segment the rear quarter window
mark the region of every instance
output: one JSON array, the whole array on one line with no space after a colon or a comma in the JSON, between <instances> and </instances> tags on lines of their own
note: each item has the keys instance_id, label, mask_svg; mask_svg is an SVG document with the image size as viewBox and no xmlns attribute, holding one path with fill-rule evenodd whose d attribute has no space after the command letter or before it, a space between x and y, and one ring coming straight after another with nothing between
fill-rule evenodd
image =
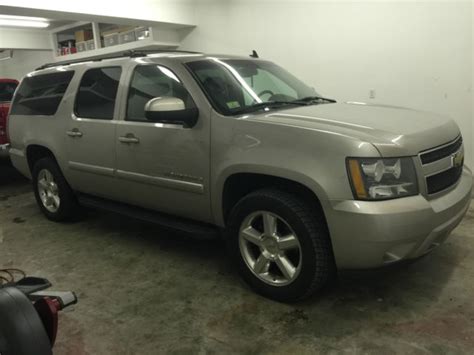
<instances>
[{"instance_id":1,"label":"rear quarter window","mask_svg":"<svg viewBox=\"0 0 474 355\"><path fill-rule=\"evenodd\" d=\"M74 74L72 71L54 73L39 75L31 77L27 77L23 79L18 89L13 102L11 112L12 115L43 115L50 116L55 114L60 104L66 90Z\"/></svg>"}]
</instances>

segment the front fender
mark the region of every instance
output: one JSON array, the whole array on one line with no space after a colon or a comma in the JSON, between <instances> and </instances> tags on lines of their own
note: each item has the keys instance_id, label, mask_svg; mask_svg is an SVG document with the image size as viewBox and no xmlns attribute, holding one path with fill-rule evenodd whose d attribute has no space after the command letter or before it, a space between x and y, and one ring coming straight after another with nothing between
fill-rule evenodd
<instances>
[{"instance_id":1,"label":"front fender","mask_svg":"<svg viewBox=\"0 0 474 355\"><path fill-rule=\"evenodd\" d=\"M227 166L217 177L215 183L214 195L212 199L212 209L214 213L214 219L217 225L224 227L225 226L225 222L223 210L223 200L225 183L232 175L243 173L264 175L289 180L300 184L311 190L319 199L324 211L326 202L328 199L326 194L322 187L312 178L302 173L293 170L287 169L281 167L269 166L258 164L236 164L238 165Z\"/></svg>"}]
</instances>

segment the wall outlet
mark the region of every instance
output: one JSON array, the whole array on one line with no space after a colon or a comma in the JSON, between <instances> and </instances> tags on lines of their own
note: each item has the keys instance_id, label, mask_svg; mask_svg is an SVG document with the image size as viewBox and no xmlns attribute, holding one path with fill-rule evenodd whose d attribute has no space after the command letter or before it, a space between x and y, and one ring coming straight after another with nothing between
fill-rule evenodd
<instances>
[{"instance_id":1,"label":"wall outlet","mask_svg":"<svg viewBox=\"0 0 474 355\"><path fill-rule=\"evenodd\" d=\"M371 99L375 99L376 95L376 93L375 89L371 89L369 92L369 98Z\"/></svg>"}]
</instances>

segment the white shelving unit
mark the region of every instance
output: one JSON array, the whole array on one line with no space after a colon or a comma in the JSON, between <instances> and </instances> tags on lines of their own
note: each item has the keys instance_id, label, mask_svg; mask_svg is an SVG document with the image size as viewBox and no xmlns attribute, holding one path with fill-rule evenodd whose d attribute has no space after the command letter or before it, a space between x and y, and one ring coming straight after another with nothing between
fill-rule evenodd
<instances>
[{"instance_id":1,"label":"white shelving unit","mask_svg":"<svg viewBox=\"0 0 474 355\"><path fill-rule=\"evenodd\" d=\"M96 22L86 22L82 21L56 28L51 31L51 38L53 49L56 54L54 60L58 62L68 60L77 60L91 58L104 55L123 52L130 50L171 49L176 49L180 44L180 30L185 29L191 29L195 27L190 25L166 24L155 24L148 26L139 25L139 27L148 27L150 32L149 37L144 39L112 46L104 47L101 38L101 27L105 26ZM82 29L91 29L92 31L95 49L64 55L57 55L58 49L58 40L63 41L70 39L74 39L73 32Z\"/></svg>"}]
</instances>

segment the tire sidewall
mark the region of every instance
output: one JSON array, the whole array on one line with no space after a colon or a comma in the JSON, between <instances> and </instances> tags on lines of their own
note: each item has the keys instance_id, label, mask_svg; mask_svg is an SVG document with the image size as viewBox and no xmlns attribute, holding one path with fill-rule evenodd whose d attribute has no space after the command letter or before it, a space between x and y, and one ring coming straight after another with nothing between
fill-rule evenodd
<instances>
[{"instance_id":1,"label":"tire sidewall","mask_svg":"<svg viewBox=\"0 0 474 355\"><path fill-rule=\"evenodd\" d=\"M69 186L63 176L56 162L49 158L42 158L34 166L32 176L33 189L37 203L44 215L49 219L55 221L61 221L71 217L72 206L75 202ZM45 208L40 197L38 187L38 175L43 170L48 170L52 175L58 187L58 192L60 200L60 207L55 213L51 212Z\"/></svg>"},{"instance_id":2,"label":"tire sidewall","mask_svg":"<svg viewBox=\"0 0 474 355\"><path fill-rule=\"evenodd\" d=\"M314 274L318 267L317 257L314 244L307 226L292 208L277 199L262 195L257 198L250 197L242 199L235 207L229 219L229 224L227 234L227 239L230 253L238 267L239 272L245 281L255 290L259 293L267 297L280 301L295 301L302 297L311 286L314 279ZM267 211L276 214L285 220L293 230L297 236L301 247L302 259L302 263L300 272L296 279L288 285L282 286L273 286L264 282L254 275L247 265L241 254L239 244L239 233L241 225L245 218L255 211Z\"/></svg>"}]
</instances>

